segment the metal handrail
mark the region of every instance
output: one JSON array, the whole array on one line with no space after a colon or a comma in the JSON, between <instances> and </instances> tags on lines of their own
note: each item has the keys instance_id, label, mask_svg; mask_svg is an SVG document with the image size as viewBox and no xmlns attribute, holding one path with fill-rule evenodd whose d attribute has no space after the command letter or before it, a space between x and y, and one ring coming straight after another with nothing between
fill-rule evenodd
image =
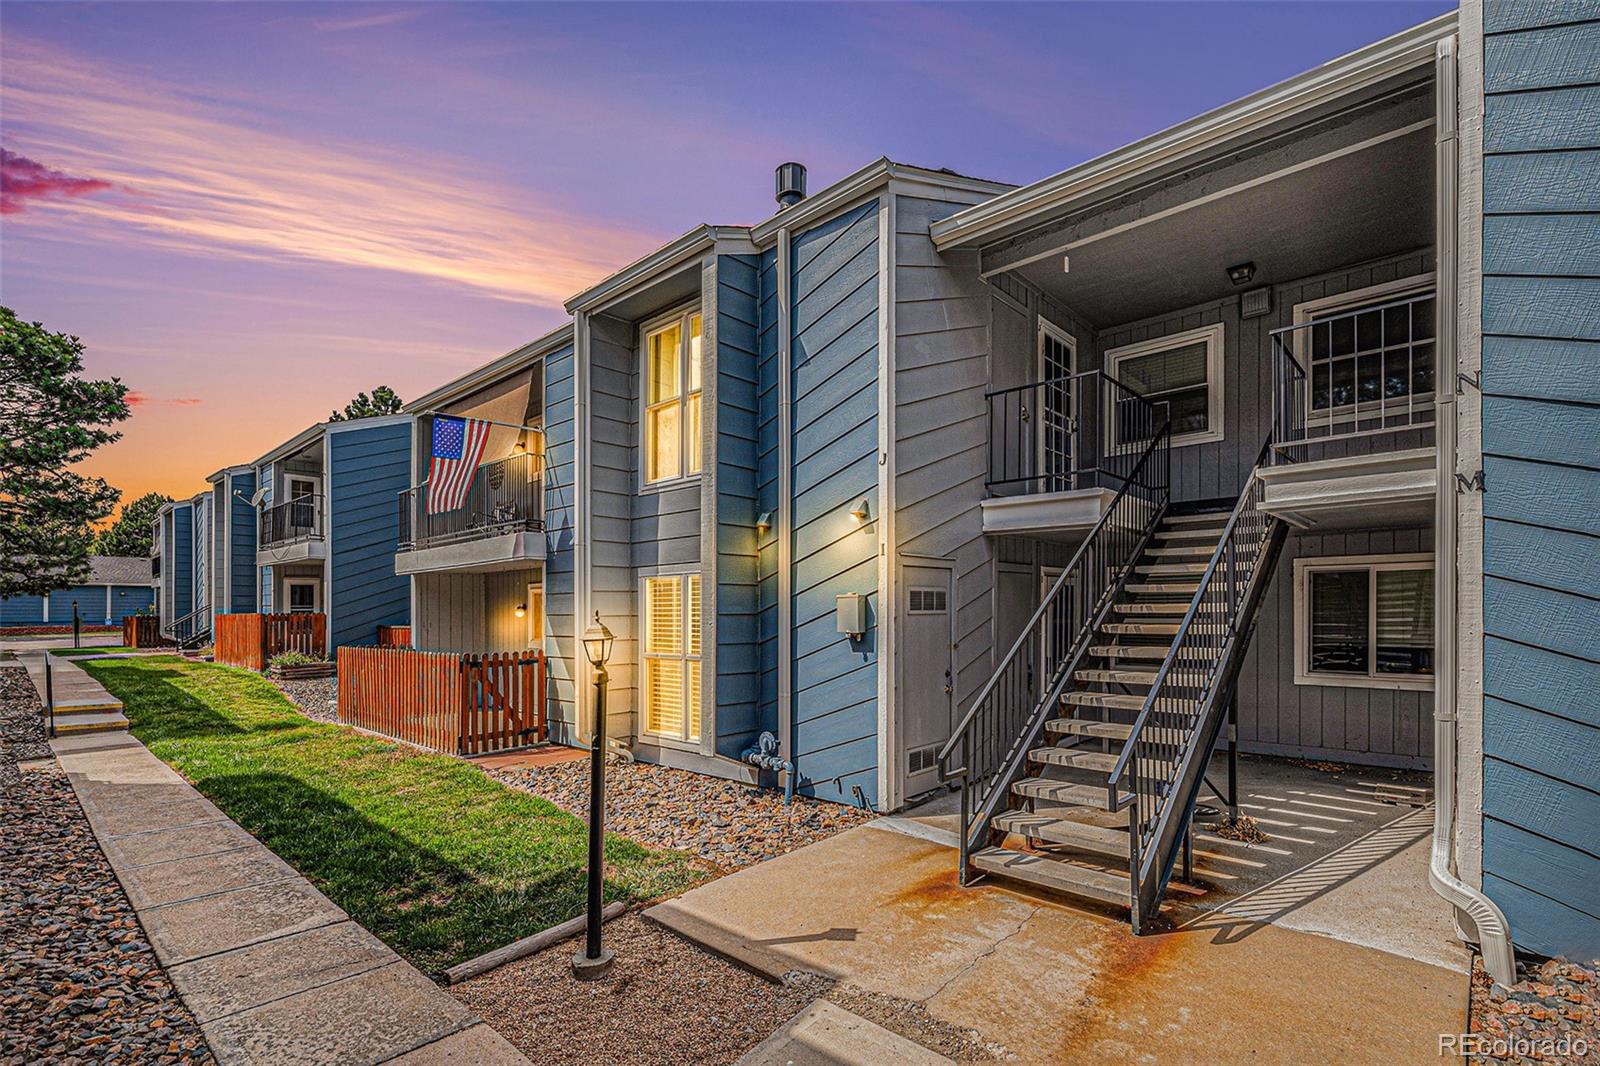
<instances>
[{"instance_id":1,"label":"metal handrail","mask_svg":"<svg viewBox=\"0 0 1600 1066\"><path fill-rule=\"evenodd\" d=\"M258 547L264 548L279 544L324 539L325 500L321 494L305 494L274 504L263 504L260 509L258 523Z\"/></svg>"},{"instance_id":2,"label":"metal handrail","mask_svg":"<svg viewBox=\"0 0 1600 1066\"><path fill-rule=\"evenodd\" d=\"M1436 298L1431 291L1269 330L1268 336L1273 356L1273 461L1290 461L1289 451L1322 443L1432 428L1437 369L1420 358L1423 348L1437 348L1433 332L1417 336L1417 307ZM1340 323L1349 322L1354 332L1356 318L1378 315L1379 340L1376 346L1332 355L1333 332ZM1320 333L1330 348L1326 404L1319 408L1312 393L1314 362L1310 356L1303 363L1296 349L1309 349ZM1347 401L1335 387L1334 363L1353 362ZM1376 359L1377 396L1362 399L1363 365ZM1405 310L1406 339L1388 341L1389 314ZM1391 375L1391 358L1401 372L1402 378ZM1403 380L1403 389L1393 383Z\"/></svg>"},{"instance_id":3,"label":"metal handrail","mask_svg":"<svg viewBox=\"0 0 1600 1066\"><path fill-rule=\"evenodd\" d=\"M1159 894L1159 888L1148 892L1150 868L1160 859L1169 870L1171 856L1149 846L1161 838L1163 823L1171 819L1181 767L1193 754L1193 744L1210 711L1216 708L1221 688L1215 684L1230 646L1237 639L1247 597L1262 569L1259 565L1280 520L1260 509L1263 482L1260 475L1271 452L1273 438L1269 436L1224 528L1189 605L1107 781L1115 789L1130 775L1130 870L1134 926L1138 931L1146 903ZM1226 584L1222 603L1213 602L1220 573ZM1167 730L1167 735L1151 739L1150 730ZM1156 778L1150 771L1161 767L1167 772ZM1178 666L1182 659L1192 660L1196 666ZM1187 706L1173 709L1174 700Z\"/></svg>"},{"instance_id":4,"label":"metal handrail","mask_svg":"<svg viewBox=\"0 0 1600 1066\"><path fill-rule=\"evenodd\" d=\"M964 881L971 847L990 818L1010 776L1043 724L1042 712L1050 707L1085 650L1097 619L1102 617L1160 520L1170 499L1170 421L1154 434L1120 488L936 756L942 780L961 779L960 869ZM974 771L980 745L995 752L990 766ZM988 721L1026 705L1030 708L1018 721ZM975 780L995 782L977 801L978 811L973 810ZM1074 616L1067 589L1079 592L1076 601L1081 617ZM950 762L959 746L963 765L951 767ZM1143 499L1135 490L1148 490L1150 499ZM999 705L1002 684L1007 707ZM1024 661L1031 644L1035 658Z\"/></svg>"},{"instance_id":5,"label":"metal handrail","mask_svg":"<svg viewBox=\"0 0 1600 1066\"><path fill-rule=\"evenodd\" d=\"M544 529L543 500L545 466L540 455L529 451L478 465L461 508L435 515L425 514L426 483L398 492L399 529L397 550L403 552L519 531L534 532Z\"/></svg>"},{"instance_id":6,"label":"metal handrail","mask_svg":"<svg viewBox=\"0 0 1600 1066\"><path fill-rule=\"evenodd\" d=\"M1168 415L1168 404L1154 403L1104 370L1088 370L988 391L989 461L986 484L991 490L1002 489L1045 492L1111 485L1123 479ZM1126 429L1126 439L1119 440L1113 432Z\"/></svg>"}]
</instances>

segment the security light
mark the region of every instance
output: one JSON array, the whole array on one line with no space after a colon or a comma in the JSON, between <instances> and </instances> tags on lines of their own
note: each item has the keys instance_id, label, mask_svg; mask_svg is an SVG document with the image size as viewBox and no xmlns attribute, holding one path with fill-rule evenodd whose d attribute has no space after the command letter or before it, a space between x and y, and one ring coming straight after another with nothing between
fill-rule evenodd
<instances>
[{"instance_id":1,"label":"security light","mask_svg":"<svg viewBox=\"0 0 1600 1066\"><path fill-rule=\"evenodd\" d=\"M1249 283L1254 277L1256 269L1254 262L1248 262L1228 267L1227 274L1231 282L1235 285L1241 285Z\"/></svg>"},{"instance_id":2,"label":"security light","mask_svg":"<svg viewBox=\"0 0 1600 1066\"><path fill-rule=\"evenodd\" d=\"M855 505L849 513L854 520L859 524L863 524L868 520L869 514L869 505L867 500L864 496Z\"/></svg>"}]
</instances>

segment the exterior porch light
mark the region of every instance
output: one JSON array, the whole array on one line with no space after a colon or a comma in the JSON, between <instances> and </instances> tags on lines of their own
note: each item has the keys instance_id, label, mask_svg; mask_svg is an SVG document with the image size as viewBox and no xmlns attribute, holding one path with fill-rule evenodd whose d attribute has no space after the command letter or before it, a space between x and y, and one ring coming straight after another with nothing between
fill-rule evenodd
<instances>
[{"instance_id":1,"label":"exterior porch light","mask_svg":"<svg viewBox=\"0 0 1600 1066\"><path fill-rule=\"evenodd\" d=\"M515 617L521 619L525 617L527 612L527 608L525 603L520 603L514 610Z\"/></svg>"},{"instance_id":2,"label":"exterior porch light","mask_svg":"<svg viewBox=\"0 0 1600 1066\"><path fill-rule=\"evenodd\" d=\"M772 524L772 512L768 511L764 511L757 517L756 524L756 530L764 532L770 529Z\"/></svg>"},{"instance_id":3,"label":"exterior porch light","mask_svg":"<svg viewBox=\"0 0 1600 1066\"><path fill-rule=\"evenodd\" d=\"M614 957L602 945L603 901L604 770L606 709L605 704L606 686L609 678L605 667L611 653L614 636L600 621L598 610L582 638L586 656L595 669L595 724L591 753L590 808L588 821L587 906L585 944L572 958L573 975L580 980L595 980L605 975L611 967Z\"/></svg>"},{"instance_id":4,"label":"exterior porch light","mask_svg":"<svg viewBox=\"0 0 1600 1066\"><path fill-rule=\"evenodd\" d=\"M862 496L854 506L850 512L850 516L855 520L858 525L865 524L869 517L869 504L866 498Z\"/></svg>"},{"instance_id":5,"label":"exterior porch light","mask_svg":"<svg viewBox=\"0 0 1600 1066\"><path fill-rule=\"evenodd\" d=\"M1256 269L1253 261L1227 267L1227 274L1231 283L1237 286L1249 283L1254 277Z\"/></svg>"}]
</instances>

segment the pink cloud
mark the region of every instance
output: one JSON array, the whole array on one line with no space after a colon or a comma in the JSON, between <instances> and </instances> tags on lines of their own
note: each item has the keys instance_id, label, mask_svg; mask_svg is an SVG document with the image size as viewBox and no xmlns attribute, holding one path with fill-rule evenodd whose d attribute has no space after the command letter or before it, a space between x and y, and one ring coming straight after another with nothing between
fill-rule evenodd
<instances>
[{"instance_id":1,"label":"pink cloud","mask_svg":"<svg viewBox=\"0 0 1600 1066\"><path fill-rule=\"evenodd\" d=\"M183 397L161 398L152 397L137 390L130 390L125 394L125 399L130 408L136 409L147 405L186 407L199 406L203 401L197 397Z\"/></svg>"},{"instance_id":2,"label":"pink cloud","mask_svg":"<svg viewBox=\"0 0 1600 1066\"><path fill-rule=\"evenodd\" d=\"M48 167L16 152L0 147L0 214L22 213L27 208L27 201L47 199L54 196L75 197L112 188L109 182L93 178L76 177Z\"/></svg>"}]
</instances>

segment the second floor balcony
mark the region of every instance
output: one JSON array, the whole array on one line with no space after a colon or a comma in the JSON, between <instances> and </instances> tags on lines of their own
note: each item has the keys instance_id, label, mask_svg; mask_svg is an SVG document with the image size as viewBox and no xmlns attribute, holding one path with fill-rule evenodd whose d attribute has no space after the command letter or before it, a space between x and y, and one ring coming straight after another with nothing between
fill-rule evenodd
<instances>
[{"instance_id":1,"label":"second floor balcony","mask_svg":"<svg viewBox=\"0 0 1600 1066\"><path fill-rule=\"evenodd\" d=\"M534 453L521 453L477 466L460 506L430 511L428 483L401 492L398 503L400 532L395 572L402 574L446 570L489 570L516 566L544 559L544 475L542 457Z\"/></svg>"},{"instance_id":2,"label":"second floor balcony","mask_svg":"<svg viewBox=\"0 0 1600 1066\"><path fill-rule=\"evenodd\" d=\"M326 529L325 522L325 500L321 494L306 494L272 505L263 505L258 512L258 558L267 563L290 562L305 559L322 558L325 554Z\"/></svg>"}]
</instances>

